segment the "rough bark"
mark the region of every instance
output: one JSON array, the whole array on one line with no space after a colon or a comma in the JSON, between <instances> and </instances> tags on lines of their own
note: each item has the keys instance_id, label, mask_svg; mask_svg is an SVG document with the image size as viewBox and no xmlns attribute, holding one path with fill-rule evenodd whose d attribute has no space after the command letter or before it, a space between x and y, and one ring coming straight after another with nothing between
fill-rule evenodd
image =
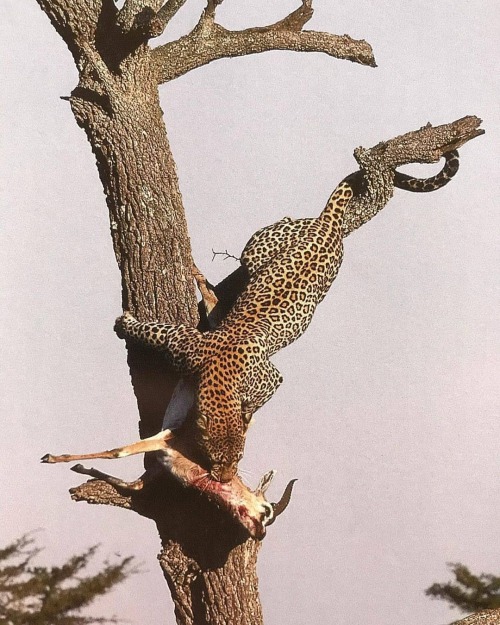
<instances>
[{"instance_id":1,"label":"rough bark","mask_svg":"<svg viewBox=\"0 0 500 625\"><path fill-rule=\"evenodd\" d=\"M262 542L252 539L248 539L244 531L226 514L221 513L215 506L196 492L184 489L173 480L165 476L162 480L133 495L121 494L112 486L102 481L92 480L71 490L72 497L75 501L111 505L131 510L154 521L161 539L162 547L159 560L174 601L177 622L182 625L223 625L228 624L256 625L263 622L258 591L258 580L256 570L257 558Z\"/></svg>"},{"instance_id":2,"label":"rough bark","mask_svg":"<svg viewBox=\"0 0 500 625\"><path fill-rule=\"evenodd\" d=\"M258 53L270 50L284 50L308 52L322 52L336 58L343 59L374 67L376 66L371 47L364 40L355 40L347 35L340 36L314 31L303 31L295 19L286 19L271 26L246 29L241 31L230 31L217 24L210 14L205 13L196 28L188 35L180 39L157 48L153 52L153 60L157 69L159 82L166 82L183 75L187 72L218 59Z\"/></svg>"},{"instance_id":3,"label":"rough bark","mask_svg":"<svg viewBox=\"0 0 500 625\"><path fill-rule=\"evenodd\" d=\"M496 609L494 610L487 610L476 613L469 616L464 619L458 621L453 625L500 625L500 609Z\"/></svg>"}]
</instances>

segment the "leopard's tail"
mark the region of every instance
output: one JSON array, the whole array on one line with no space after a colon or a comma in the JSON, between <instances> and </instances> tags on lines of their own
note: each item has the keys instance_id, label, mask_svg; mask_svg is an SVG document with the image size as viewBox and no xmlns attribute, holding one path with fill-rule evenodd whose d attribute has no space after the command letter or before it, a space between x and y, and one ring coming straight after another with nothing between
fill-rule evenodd
<instances>
[{"instance_id":1,"label":"leopard's tail","mask_svg":"<svg viewBox=\"0 0 500 625\"><path fill-rule=\"evenodd\" d=\"M407 191L416 192L432 192L446 185L457 174L459 167L459 155L457 149L443 154L445 161L443 169L435 176L427 178L417 178L395 171L394 180L394 186Z\"/></svg>"}]
</instances>

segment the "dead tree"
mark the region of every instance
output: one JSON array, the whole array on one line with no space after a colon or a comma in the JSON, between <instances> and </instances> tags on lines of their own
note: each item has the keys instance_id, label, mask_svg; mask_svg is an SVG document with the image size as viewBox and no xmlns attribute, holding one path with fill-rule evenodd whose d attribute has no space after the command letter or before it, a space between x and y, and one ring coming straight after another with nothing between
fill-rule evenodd
<instances>
[{"instance_id":1,"label":"dead tree","mask_svg":"<svg viewBox=\"0 0 500 625\"><path fill-rule=\"evenodd\" d=\"M211 61L272 50L315 51L370 66L376 66L371 48L365 41L303 29L312 15L312 0L303 0L299 8L275 24L238 31L228 30L216 22L216 10L223 0L209 0L194 30L177 40L154 48L149 42L162 33L187 0L127 0L119 10L112 0L36 0L70 50L79 72L79 82L68 99L77 122L85 131L95 156L108 207L114 248L122 279L122 306L137 318L197 325L199 320L192 273L193 262L174 160L171 153L158 96L159 86ZM91 481L73 490L73 499L124 507L154 520L162 540L160 563L174 600L177 622L184 625L247 624L256 625L263 621L257 588L256 563L261 542L249 538L230 518L202 497L166 478L136 495L125 496L104 481ZM365 188L350 208L345 224L345 236L375 215L391 199L395 167L410 162L435 162L446 152L480 134L478 118L468 117L440 127L427 127L366 150L359 148L354 154L366 178ZM140 436L149 437L160 430L164 412L178 379L161 356L137 346L128 345L128 362L140 416ZM229 307L243 284L237 271L216 290L222 307Z\"/></svg>"}]
</instances>

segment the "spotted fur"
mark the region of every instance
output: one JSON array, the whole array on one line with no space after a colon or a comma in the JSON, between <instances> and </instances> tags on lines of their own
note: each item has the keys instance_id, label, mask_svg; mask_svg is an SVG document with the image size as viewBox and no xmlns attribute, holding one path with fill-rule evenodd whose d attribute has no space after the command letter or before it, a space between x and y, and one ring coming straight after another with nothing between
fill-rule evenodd
<instances>
[{"instance_id":1,"label":"spotted fur","mask_svg":"<svg viewBox=\"0 0 500 625\"><path fill-rule=\"evenodd\" d=\"M321 215L316 218L294 220L288 217L255 233L244 248L240 261L249 273L249 282L229 313L217 329L204 333L187 326L137 322L129 313L117 320L116 329L120 336L139 341L164 352L175 368L182 372L197 375L197 420L200 445L207 459L212 477L217 480L228 481L235 475L244 447L246 430L253 413L272 397L282 382L282 376L270 360L271 356L301 336L310 323L317 305L323 300L338 272L343 258L342 227L344 213L353 194L352 185L344 180L334 191ZM420 182L413 184L402 174L397 174L397 182L419 191ZM449 181L439 173L434 179L435 189ZM422 191L429 190L424 183Z\"/></svg>"},{"instance_id":2,"label":"spotted fur","mask_svg":"<svg viewBox=\"0 0 500 625\"><path fill-rule=\"evenodd\" d=\"M416 192L431 192L448 184L458 171L459 167L459 155L457 150L453 150L443 155L445 159L445 164L442 170L435 176L423 179L415 178L397 171L395 172L394 185L398 188L409 191Z\"/></svg>"}]
</instances>

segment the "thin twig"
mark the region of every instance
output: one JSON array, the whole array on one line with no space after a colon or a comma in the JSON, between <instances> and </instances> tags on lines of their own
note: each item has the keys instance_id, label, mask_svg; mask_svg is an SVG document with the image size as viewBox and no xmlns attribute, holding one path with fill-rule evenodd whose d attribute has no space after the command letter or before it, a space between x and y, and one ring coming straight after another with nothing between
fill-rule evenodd
<instances>
[{"instance_id":1,"label":"thin twig","mask_svg":"<svg viewBox=\"0 0 500 625\"><path fill-rule=\"evenodd\" d=\"M224 260L231 258L239 262L241 261L240 257L237 257L231 254L226 250L222 252L217 252L212 249L213 259L212 257L212 262L214 261L216 257L220 255L224 256Z\"/></svg>"}]
</instances>

